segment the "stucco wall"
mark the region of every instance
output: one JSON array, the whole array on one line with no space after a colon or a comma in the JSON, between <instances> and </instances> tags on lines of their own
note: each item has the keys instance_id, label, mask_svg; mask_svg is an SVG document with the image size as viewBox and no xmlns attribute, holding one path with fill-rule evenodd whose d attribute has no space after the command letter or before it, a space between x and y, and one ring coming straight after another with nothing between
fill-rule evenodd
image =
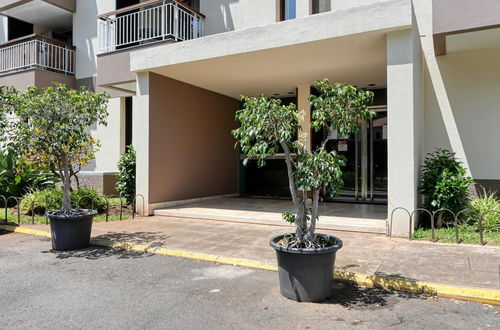
<instances>
[{"instance_id":1,"label":"stucco wall","mask_svg":"<svg viewBox=\"0 0 500 330\"><path fill-rule=\"evenodd\" d=\"M96 72L96 56L99 52L99 42L97 36L98 26L97 15L111 11L115 9L115 1L108 0L104 1L98 0L77 0L76 5L77 10L73 16L73 43L76 48L76 61L77 65L75 74L77 79L85 78L95 76Z\"/></svg>"},{"instance_id":2,"label":"stucco wall","mask_svg":"<svg viewBox=\"0 0 500 330\"><path fill-rule=\"evenodd\" d=\"M497 62L500 57L500 48L490 48L471 51L451 53L438 58L438 63L452 110L473 178L478 179L500 180L500 131L497 126L500 121L500 67ZM424 152L431 152L436 147L440 147L450 149L450 142L439 109L434 91L427 72L425 72L425 135Z\"/></svg>"},{"instance_id":3,"label":"stucco wall","mask_svg":"<svg viewBox=\"0 0 500 330\"><path fill-rule=\"evenodd\" d=\"M149 203L156 203L232 193L237 192L237 152L234 148L234 140L229 132L236 126L234 114L239 104L238 100L155 74L150 74L149 89Z\"/></svg>"},{"instance_id":4,"label":"stucco wall","mask_svg":"<svg viewBox=\"0 0 500 330\"><path fill-rule=\"evenodd\" d=\"M236 30L273 23L277 21L276 0L200 0L200 11L206 16L205 21L205 34L207 35Z\"/></svg>"},{"instance_id":5,"label":"stucco wall","mask_svg":"<svg viewBox=\"0 0 500 330\"><path fill-rule=\"evenodd\" d=\"M122 149L121 144L123 119L122 121L123 111L123 103L121 98L111 98L108 104L109 117L107 119L108 124L106 127L102 126L95 126L91 127L90 131L92 135L100 140L101 144L100 150L96 153L95 158L89 165L82 170L88 171L117 172L117 163L121 155Z\"/></svg>"}]
</instances>

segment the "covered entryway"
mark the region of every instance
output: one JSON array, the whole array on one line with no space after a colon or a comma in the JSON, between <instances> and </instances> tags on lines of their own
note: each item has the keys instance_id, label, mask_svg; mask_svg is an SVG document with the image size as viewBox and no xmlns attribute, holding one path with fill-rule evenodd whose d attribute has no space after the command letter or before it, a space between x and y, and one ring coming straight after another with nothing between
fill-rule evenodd
<instances>
[{"instance_id":1,"label":"covered entryway","mask_svg":"<svg viewBox=\"0 0 500 330\"><path fill-rule=\"evenodd\" d=\"M405 7L401 22L390 23L389 16L378 17L380 23L363 25L366 20L361 12L346 13L338 11L264 26L218 34L174 44L162 44L147 50L140 50L131 53L131 70L137 73L137 91L134 121L137 125L138 141L137 160L137 191L144 195L148 214L163 212L178 212L189 215L193 208L202 210L200 217L237 218L243 215L282 224L281 213L287 210L288 200L257 200L224 199L215 204L175 207L219 196L241 194L239 165L241 160L230 132L236 125L234 115L241 95L254 96L263 95L280 98L295 98L298 110L305 110L300 133L305 135L308 148L314 148L309 98L314 81L327 78L332 82L344 83L367 89L387 89L387 100L379 105L379 116L367 125L365 135L354 148L360 155L354 167L354 190L350 197L365 202L380 200L390 205L347 204L342 202L324 203L320 222L327 224L329 215L333 223L350 222L344 230L359 230L363 221L371 221L375 232L385 232L388 210L400 206L414 207L417 201L418 131L413 122L419 108L419 59L417 50L418 35L411 32L411 12ZM400 217L394 221L393 232L405 234L408 229L408 218ZM339 137L342 146L331 146L345 151L345 137ZM268 209L271 204L280 206L275 210ZM168 207L170 211L156 211ZM313 30L307 27L318 26Z\"/></svg>"}]
</instances>

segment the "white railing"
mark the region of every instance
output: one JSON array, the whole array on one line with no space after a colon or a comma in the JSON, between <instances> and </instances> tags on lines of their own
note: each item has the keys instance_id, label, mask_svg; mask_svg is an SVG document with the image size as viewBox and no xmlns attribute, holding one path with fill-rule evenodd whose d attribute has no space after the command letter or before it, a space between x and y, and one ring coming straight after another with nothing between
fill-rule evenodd
<instances>
[{"instance_id":1,"label":"white railing","mask_svg":"<svg viewBox=\"0 0 500 330\"><path fill-rule=\"evenodd\" d=\"M111 13L108 15L104 14L99 17L99 42L101 51L108 52L124 48L140 45L159 40L166 40L183 41L197 38L203 36L203 16L187 7L173 0L165 0L161 1L152 1L149 6L137 8L136 6L132 6L130 12Z\"/></svg>"},{"instance_id":2,"label":"white railing","mask_svg":"<svg viewBox=\"0 0 500 330\"><path fill-rule=\"evenodd\" d=\"M74 75L75 71L75 54L74 47L69 45L39 36L30 36L0 45L0 74L21 70L33 68L38 68L70 75Z\"/></svg>"}]
</instances>

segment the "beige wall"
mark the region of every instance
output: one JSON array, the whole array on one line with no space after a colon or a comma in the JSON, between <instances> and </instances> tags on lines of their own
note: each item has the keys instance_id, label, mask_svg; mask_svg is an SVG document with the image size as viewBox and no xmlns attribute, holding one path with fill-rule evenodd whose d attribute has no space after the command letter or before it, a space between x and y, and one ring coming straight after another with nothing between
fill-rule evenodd
<instances>
[{"instance_id":1,"label":"beige wall","mask_svg":"<svg viewBox=\"0 0 500 330\"><path fill-rule=\"evenodd\" d=\"M71 87L75 87L75 80L73 76L68 76L61 74L37 69L29 70L2 76L0 78L0 85L10 85L22 90L27 88L29 86L36 86L42 88L50 86L53 81L64 83Z\"/></svg>"},{"instance_id":2,"label":"beige wall","mask_svg":"<svg viewBox=\"0 0 500 330\"><path fill-rule=\"evenodd\" d=\"M237 192L237 152L234 147L235 142L230 132L235 126L234 114L239 104L237 100L155 74L150 74L149 95L149 203L156 203L232 193Z\"/></svg>"},{"instance_id":3,"label":"beige wall","mask_svg":"<svg viewBox=\"0 0 500 330\"><path fill-rule=\"evenodd\" d=\"M500 120L500 67L497 62L500 57L500 48L491 48L471 51L451 53L438 58L438 63L452 111L469 165L471 173L474 179L500 180L500 131L498 127ZM431 152L436 147L451 149L450 142L429 76L428 72L425 72L425 136L424 151Z\"/></svg>"}]
</instances>

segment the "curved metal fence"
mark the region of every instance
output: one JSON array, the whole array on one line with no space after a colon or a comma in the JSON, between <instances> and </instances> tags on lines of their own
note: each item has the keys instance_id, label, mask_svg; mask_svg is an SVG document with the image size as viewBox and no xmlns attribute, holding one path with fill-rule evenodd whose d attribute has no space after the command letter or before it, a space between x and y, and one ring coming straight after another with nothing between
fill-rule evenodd
<instances>
[{"instance_id":1,"label":"curved metal fence","mask_svg":"<svg viewBox=\"0 0 500 330\"><path fill-rule=\"evenodd\" d=\"M121 196L104 196L106 203L105 212L100 213L105 215L105 221L108 222L110 214L110 199L115 198L119 198L120 204L119 221L123 220L124 214L124 209L128 210L130 205L132 219L133 218L134 220L137 213L137 200L139 197L142 201L142 216L145 217L145 200L143 194L138 194L134 196L133 201L129 206L124 202L125 198ZM21 202L27 198L21 197L17 197L11 196L7 197L3 195L0 195L0 202L3 202L4 211L3 218L4 223L8 223L8 210L13 208L17 208L17 224L21 224ZM31 223L34 224L36 215L35 204L37 201L36 197L29 199L30 211L27 215L31 217ZM79 210L85 201L90 202L91 208L94 209L94 200L89 196L83 196L75 202ZM46 212L51 210L50 205L47 199L46 199L41 202L44 204ZM49 221L47 216L44 216L46 225ZM9 202L14 201L13 205L9 208Z\"/></svg>"},{"instance_id":2,"label":"curved metal fence","mask_svg":"<svg viewBox=\"0 0 500 330\"><path fill-rule=\"evenodd\" d=\"M419 213L427 214L430 218L432 241L437 243L436 234L436 218L438 215L447 213L451 215L453 219L453 226L455 234L455 242L460 244L460 216L468 214L477 217L477 230L481 245L484 245L484 230L483 225L486 214L500 214L500 211L494 210L489 210L478 214L478 213L468 208L461 210L456 213L446 208L439 209L433 212L424 208L416 208L411 212L407 208L401 207L397 207L392 210L389 222L387 235L391 238L393 234L394 214L399 211L407 215L409 222L408 239L412 240L413 236L414 220L414 216Z\"/></svg>"}]
</instances>

